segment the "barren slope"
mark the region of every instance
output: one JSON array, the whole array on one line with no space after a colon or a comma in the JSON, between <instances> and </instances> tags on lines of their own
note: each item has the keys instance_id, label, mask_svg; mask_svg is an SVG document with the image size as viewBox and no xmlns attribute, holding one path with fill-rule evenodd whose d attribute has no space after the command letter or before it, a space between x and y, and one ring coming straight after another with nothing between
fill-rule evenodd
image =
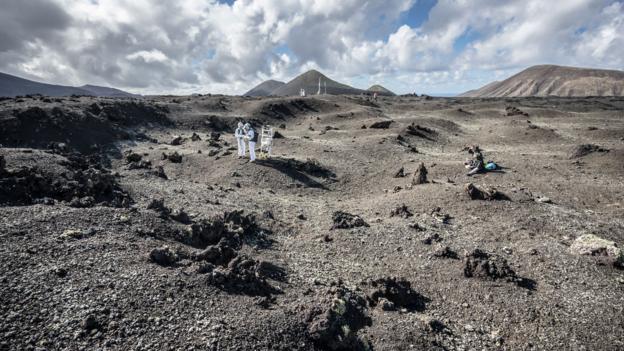
<instances>
[{"instance_id":1,"label":"barren slope","mask_svg":"<svg viewBox=\"0 0 624 351\"><path fill-rule=\"evenodd\" d=\"M515 97L538 96L561 96L566 97L581 96L624 96L624 72L613 70L590 69L549 65L540 65L531 67L503 81L491 83L481 88L464 93L463 97Z\"/></svg>"},{"instance_id":2,"label":"barren slope","mask_svg":"<svg viewBox=\"0 0 624 351\"><path fill-rule=\"evenodd\" d=\"M242 95L247 96L266 96L275 95L272 93L286 83L274 80L267 80L258 85Z\"/></svg>"}]
</instances>

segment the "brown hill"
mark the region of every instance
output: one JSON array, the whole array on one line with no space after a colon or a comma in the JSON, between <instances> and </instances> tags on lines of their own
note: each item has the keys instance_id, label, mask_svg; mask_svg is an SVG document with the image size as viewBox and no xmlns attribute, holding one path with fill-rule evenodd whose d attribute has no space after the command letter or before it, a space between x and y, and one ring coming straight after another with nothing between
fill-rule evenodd
<instances>
[{"instance_id":1,"label":"brown hill","mask_svg":"<svg viewBox=\"0 0 624 351\"><path fill-rule=\"evenodd\" d=\"M272 95L275 90L286 84L280 81L272 80L267 80L258 85L242 95L247 96L268 96Z\"/></svg>"},{"instance_id":2,"label":"brown hill","mask_svg":"<svg viewBox=\"0 0 624 351\"><path fill-rule=\"evenodd\" d=\"M300 89L304 88L308 95L313 95L318 92L319 82L319 78L321 81L321 92L332 95L353 94L360 94L366 91L359 89L334 81L316 70L310 70L298 76L283 86L274 91L272 95L283 96L294 96L299 95Z\"/></svg>"},{"instance_id":3,"label":"brown hill","mask_svg":"<svg viewBox=\"0 0 624 351\"><path fill-rule=\"evenodd\" d=\"M479 89L469 91L459 96L466 97L515 97L538 96L562 96L566 97L601 96L624 96L624 72L615 70L591 69L549 65L538 65L529 68L503 81L491 83Z\"/></svg>"}]
</instances>

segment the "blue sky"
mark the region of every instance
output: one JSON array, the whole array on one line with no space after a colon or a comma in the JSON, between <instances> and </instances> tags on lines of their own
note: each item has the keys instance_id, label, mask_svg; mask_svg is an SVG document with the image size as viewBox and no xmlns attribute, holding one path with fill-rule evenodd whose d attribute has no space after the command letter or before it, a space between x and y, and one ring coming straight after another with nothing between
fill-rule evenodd
<instances>
[{"instance_id":1,"label":"blue sky","mask_svg":"<svg viewBox=\"0 0 624 351\"><path fill-rule=\"evenodd\" d=\"M463 92L509 76L535 64L555 64L623 70L624 66L624 6L622 1L604 0L570 0L554 2L539 0L256 0L219 1L215 0L180 0L176 2L111 0L31 0L7 2L0 15L0 71L46 82L72 85L93 84L113 86L133 92L147 94L223 93L240 94L266 79L289 80L310 69L317 69L334 79L361 88L379 83L398 93L454 94Z\"/></svg>"}]
</instances>

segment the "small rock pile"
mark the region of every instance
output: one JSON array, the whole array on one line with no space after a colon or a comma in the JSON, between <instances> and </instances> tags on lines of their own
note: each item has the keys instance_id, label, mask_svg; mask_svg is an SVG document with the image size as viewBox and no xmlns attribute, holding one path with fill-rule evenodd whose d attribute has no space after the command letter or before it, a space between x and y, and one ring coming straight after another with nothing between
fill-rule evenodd
<instances>
[{"instance_id":1,"label":"small rock pile","mask_svg":"<svg viewBox=\"0 0 624 351\"><path fill-rule=\"evenodd\" d=\"M361 339L357 334L358 330L371 325L372 321L367 312L367 300L361 291L350 289L341 284L330 289L325 297L317 304L307 311L305 320L307 325L307 335L317 348L325 350L351 350L362 351L371 349L370 343Z\"/></svg>"},{"instance_id":2,"label":"small rock pile","mask_svg":"<svg viewBox=\"0 0 624 351\"><path fill-rule=\"evenodd\" d=\"M175 264L179 259L178 254L167 246L162 246L164 247L155 248L150 252L149 257L151 261L162 266L171 266Z\"/></svg>"},{"instance_id":3,"label":"small rock pile","mask_svg":"<svg viewBox=\"0 0 624 351\"><path fill-rule=\"evenodd\" d=\"M438 136L438 132L430 128L413 123L406 128L405 133L408 135L414 136L431 141L435 141Z\"/></svg>"},{"instance_id":4,"label":"small rock pile","mask_svg":"<svg viewBox=\"0 0 624 351\"><path fill-rule=\"evenodd\" d=\"M336 211L332 216L333 225L332 225L331 229L348 229L358 227L369 227L369 224L364 221L360 216L354 215L346 212L340 211Z\"/></svg>"},{"instance_id":5,"label":"small rock pile","mask_svg":"<svg viewBox=\"0 0 624 351\"><path fill-rule=\"evenodd\" d=\"M466 256L464 271L464 276L470 278L478 278L488 280L505 280L513 282L516 282L518 278L515 272L508 264L506 259L498 255L485 252L479 249L475 249L473 252Z\"/></svg>"},{"instance_id":6,"label":"small rock pile","mask_svg":"<svg viewBox=\"0 0 624 351\"><path fill-rule=\"evenodd\" d=\"M128 166L128 169L132 170L133 169L151 169L152 165L151 161L147 160L143 160L143 156L137 153L131 152L131 151L126 153L126 162Z\"/></svg>"},{"instance_id":7,"label":"small rock pile","mask_svg":"<svg viewBox=\"0 0 624 351\"><path fill-rule=\"evenodd\" d=\"M39 202L48 203L54 203L50 199L67 202L72 207L91 207L97 204L114 207L128 207L132 202L130 196L120 188L114 176L107 170L88 165L88 163L74 162L70 160L65 165L69 171L58 174L43 170L37 167L24 167L14 170L7 170L3 168L0 171L0 203L7 205L28 205Z\"/></svg>"},{"instance_id":8,"label":"small rock pile","mask_svg":"<svg viewBox=\"0 0 624 351\"><path fill-rule=\"evenodd\" d=\"M372 123L368 128L375 129L388 129L393 122L392 120L387 120L383 121L380 121Z\"/></svg>"},{"instance_id":9,"label":"small rock pile","mask_svg":"<svg viewBox=\"0 0 624 351\"><path fill-rule=\"evenodd\" d=\"M429 300L412 289L411 283L403 278L391 277L387 277L367 282L366 284L371 290L367 297L367 299L371 307L380 305L383 310L390 311L398 309L405 309L409 311L425 311L425 305Z\"/></svg>"},{"instance_id":10,"label":"small rock pile","mask_svg":"<svg viewBox=\"0 0 624 351\"><path fill-rule=\"evenodd\" d=\"M593 144L583 144L576 146L573 150L570 156L571 159L584 157L590 154L598 152L603 153L609 152L609 150Z\"/></svg>"},{"instance_id":11,"label":"small rock pile","mask_svg":"<svg viewBox=\"0 0 624 351\"><path fill-rule=\"evenodd\" d=\"M181 163L182 161L182 157L177 151L173 151L175 152L169 154L165 153L162 154L162 160L168 160L173 163Z\"/></svg>"},{"instance_id":12,"label":"small rock pile","mask_svg":"<svg viewBox=\"0 0 624 351\"><path fill-rule=\"evenodd\" d=\"M160 218L167 219L172 219L178 222L186 224L190 224L192 222L190 218L186 212L182 209L176 209L172 210L164 205L164 199L152 199L146 208L158 212Z\"/></svg>"},{"instance_id":13,"label":"small rock pile","mask_svg":"<svg viewBox=\"0 0 624 351\"><path fill-rule=\"evenodd\" d=\"M505 109L506 116L524 116L528 117L530 115L514 106L507 106Z\"/></svg>"},{"instance_id":14,"label":"small rock pile","mask_svg":"<svg viewBox=\"0 0 624 351\"><path fill-rule=\"evenodd\" d=\"M390 215L390 217L395 217L395 216L403 218L408 218L413 216L413 212L412 214L404 203L403 205L397 207L391 210Z\"/></svg>"}]
</instances>

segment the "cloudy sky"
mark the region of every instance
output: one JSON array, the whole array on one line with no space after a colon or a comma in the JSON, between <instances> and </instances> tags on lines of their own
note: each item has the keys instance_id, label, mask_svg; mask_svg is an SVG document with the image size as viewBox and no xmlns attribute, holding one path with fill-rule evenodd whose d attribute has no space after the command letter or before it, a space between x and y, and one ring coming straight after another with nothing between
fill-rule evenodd
<instances>
[{"instance_id":1,"label":"cloudy sky","mask_svg":"<svg viewBox=\"0 0 624 351\"><path fill-rule=\"evenodd\" d=\"M225 1L197 0L2 0L0 15L0 71L31 79L66 85L95 84L113 86L137 93L152 94L220 93L241 94L259 82L271 78L286 81L311 68L315 68L335 79L362 88L379 83L399 93L413 92L434 94L462 92L508 76L531 65L548 63L624 70L624 1L576 0L555 1L533 0L340 0L247 0Z\"/></svg>"}]
</instances>

